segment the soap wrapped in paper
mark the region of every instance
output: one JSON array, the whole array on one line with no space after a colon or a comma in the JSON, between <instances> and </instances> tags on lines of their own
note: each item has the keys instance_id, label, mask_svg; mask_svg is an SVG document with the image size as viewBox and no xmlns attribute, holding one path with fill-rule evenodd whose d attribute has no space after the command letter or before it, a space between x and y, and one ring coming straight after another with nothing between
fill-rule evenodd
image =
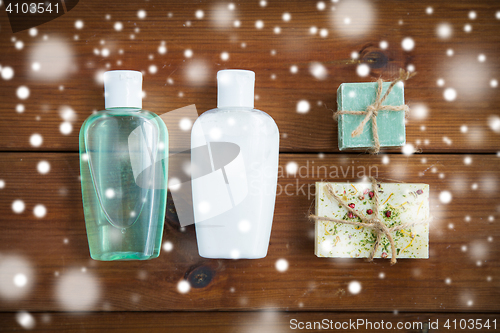
<instances>
[{"instance_id":1,"label":"soap wrapped in paper","mask_svg":"<svg viewBox=\"0 0 500 333\"><path fill-rule=\"evenodd\" d=\"M375 102L379 82L366 82L362 83L345 83L341 84L337 91L337 100L338 110L352 111L360 114L338 114L338 143L340 151L350 148L370 148L374 147L374 132L372 120L370 119L359 135L353 137L352 133L359 125L365 117L364 113L369 105ZM395 147L402 146L406 143L405 124L405 112L403 109L398 111L378 110L377 121L377 129L380 145L380 147ZM387 106L400 106L404 105L404 87L402 82L398 82L392 89L387 97L381 104ZM384 82L382 88L382 94L385 94L391 83L389 82Z\"/></svg>"},{"instance_id":2,"label":"soap wrapped in paper","mask_svg":"<svg viewBox=\"0 0 500 333\"><path fill-rule=\"evenodd\" d=\"M336 183L316 182L316 192L315 253L318 257L358 258L369 258L375 244L377 236L373 229L365 227L323 220L322 217L362 223L366 220L375 217L375 199L374 191L378 191L377 195L379 199L378 220L384 223L387 228L396 228L402 225L412 225L407 228L392 232L397 258L429 258L429 223L421 223L429 220L429 184L383 183L378 183L375 189L372 183ZM382 236L377 249L373 255L374 258L383 258L392 256L390 242L386 236ZM350 212L329 194L328 185L338 197L351 208L354 213Z\"/></svg>"}]
</instances>

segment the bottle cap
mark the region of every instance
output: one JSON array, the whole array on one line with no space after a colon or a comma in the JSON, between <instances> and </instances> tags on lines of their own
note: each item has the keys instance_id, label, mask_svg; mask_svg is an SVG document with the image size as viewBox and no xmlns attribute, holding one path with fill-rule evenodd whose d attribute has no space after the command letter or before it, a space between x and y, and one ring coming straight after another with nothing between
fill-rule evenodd
<instances>
[{"instance_id":1,"label":"bottle cap","mask_svg":"<svg viewBox=\"0 0 500 333\"><path fill-rule=\"evenodd\" d=\"M126 70L118 70L105 72L103 76L104 80L105 96L105 109L120 107L138 108L142 110L142 73L138 71Z\"/></svg>"},{"instance_id":2,"label":"bottle cap","mask_svg":"<svg viewBox=\"0 0 500 333\"><path fill-rule=\"evenodd\" d=\"M218 102L217 104L218 108L227 107L243 107L254 108L254 91L255 75L254 71L230 69L231 70L222 70L217 73L218 91Z\"/></svg>"}]
</instances>

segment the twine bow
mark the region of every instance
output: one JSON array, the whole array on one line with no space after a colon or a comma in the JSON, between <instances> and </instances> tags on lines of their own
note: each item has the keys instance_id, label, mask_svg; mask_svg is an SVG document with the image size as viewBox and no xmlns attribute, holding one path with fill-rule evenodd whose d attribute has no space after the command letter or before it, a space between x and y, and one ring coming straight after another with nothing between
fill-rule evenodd
<instances>
[{"instance_id":1,"label":"twine bow","mask_svg":"<svg viewBox=\"0 0 500 333\"><path fill-rule=\"evenodd\" d=\"M356 115L365 115L365 117L355 130L351 133L351 137L359 136L363 131L366 124L371 118L372 122L372 129L374 142L374 146L372 150L372 154L377 154L380 150L380 143L378 133L377 121L376 119L379 111L405 111L405 117L407 117L410 110L407 105L394 106L386 105L382 105L394 87L398 82L407 80L416 75L416 72L411 73L401 69L399 71L399 76L396 80L392 82L385 93L382 98L383 81L380 77L377 81L378 88L375 101L365 109L367 111L352 111L340 110L334 113L333 117L336 121L339 115L347 114Z\"/></svg>"},{"instance_id":2,"label":"twine bow","mask_svg":"<svg viewBox=\"0 0 500 333\"><path fill-rule=\"evenodd\" d=\"M389 241L391 248L391 266L397 263L397 254L394 240L391 233L417 225L429 223L433 218L429 218L418 221L404 223L400 225L389 228L384 223L379 217L379 210L380 202L378 192L378 184L375 178L371 177L374 196L373 217L369 218L349 207L347 203L334 193L332 186L329 184L325 185L328 194L352 214L359 217L363 222L359 222L347 220L343 220L327 217L323 217L311 214L309 217L316 221L328 221L369 228L376 233L376 241L372 250L368 258L368 261L373 261L374 256L380 244L383 235L385 235Z\"/></svg>"}]
</instances>

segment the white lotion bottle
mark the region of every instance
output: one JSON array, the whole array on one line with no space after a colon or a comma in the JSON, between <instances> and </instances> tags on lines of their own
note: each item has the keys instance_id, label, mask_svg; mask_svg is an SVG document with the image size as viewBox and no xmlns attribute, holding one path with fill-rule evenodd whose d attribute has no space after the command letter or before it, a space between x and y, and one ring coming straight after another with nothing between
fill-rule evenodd
<instances>
[{"instance_id":1,"label":"white lotion bottle","mask_svg":"<svg viewBox=\"0 0 500 333\"><path fill-rule=\"evenodd\" d=\"M267 113L254 108L254 95L255 73L247 70L222 70L217 73L218 89L218 107L202 114L193 125L191 135L191 166L193 207L199 255L206 258L233 259L253 259L262 258L267 255L275 204L278 172L279 150L279 131L275 122Z\"/></svg>"}]
</instances>

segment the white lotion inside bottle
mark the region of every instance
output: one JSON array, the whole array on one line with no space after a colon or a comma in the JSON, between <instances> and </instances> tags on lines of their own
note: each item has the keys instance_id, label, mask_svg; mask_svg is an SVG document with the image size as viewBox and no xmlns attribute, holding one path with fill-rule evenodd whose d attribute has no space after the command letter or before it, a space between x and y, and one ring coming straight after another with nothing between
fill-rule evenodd
<instances>
[{"instance_id":1,"label":"white lotion inside bottle","mask_svg":"<svg viewBox=\"0 0 500 333\"><path fill-rule=\"evenodd\" d=\"M279 132L275 122L269 115L262 111L254 109L254 88L255 76L254 72L242 70L224 70L218 72L218 108L203 113L193 125L191 139L192 155L191 160L193 204L198 247L200 255L207 258L248 259L262 258L266 256L271 232L276 193L279 152Z\"/></svg>"}]
</instances>

